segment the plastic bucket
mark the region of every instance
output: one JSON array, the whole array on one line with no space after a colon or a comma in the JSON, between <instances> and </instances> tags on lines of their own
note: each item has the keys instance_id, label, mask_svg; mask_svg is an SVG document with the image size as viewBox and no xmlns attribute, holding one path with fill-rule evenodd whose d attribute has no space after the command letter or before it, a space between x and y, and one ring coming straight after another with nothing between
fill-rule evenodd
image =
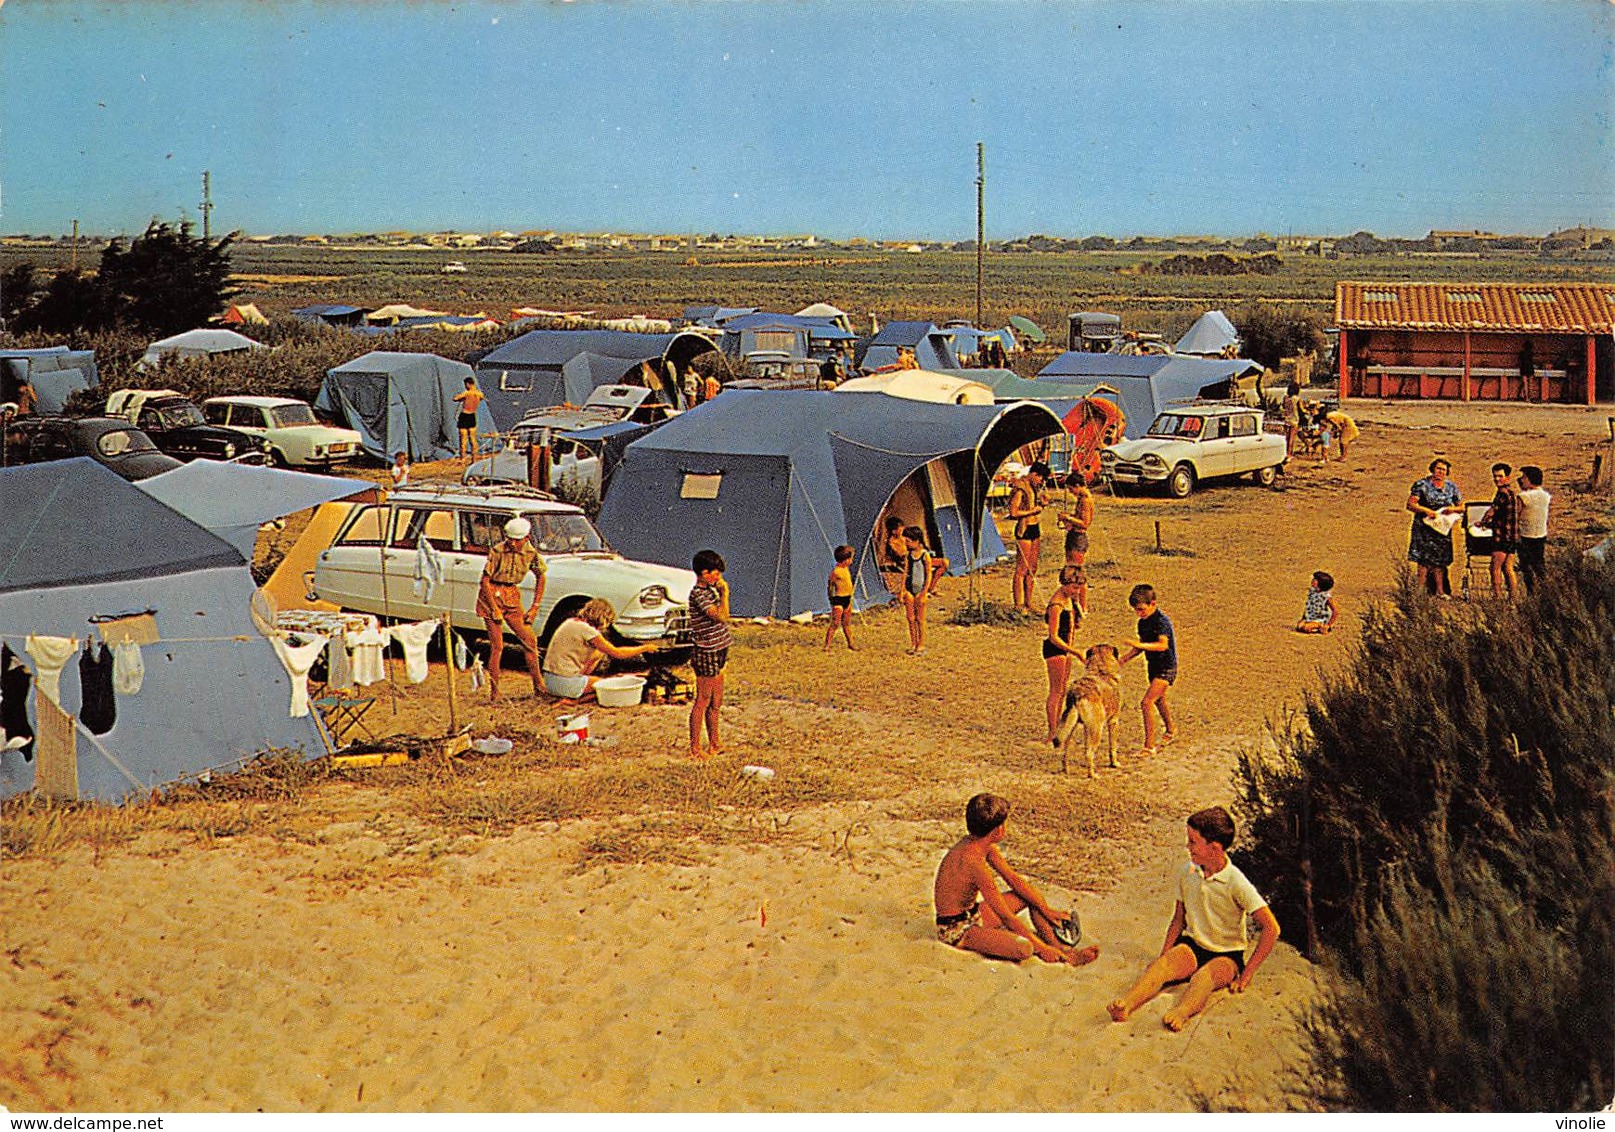
<instances>
[{"instance_id":1,"label":"plastic bucket","mask_svg":"<svg viewBox=\"0 0 1615 1132\"><path fill-rule=\"evenodd\" d=\"M603 678L595 682L594 689L598 703L603 707L613 707L634 706L641 702L646 680L643 676L625 675Z\"/></svg>"}]
</instances>

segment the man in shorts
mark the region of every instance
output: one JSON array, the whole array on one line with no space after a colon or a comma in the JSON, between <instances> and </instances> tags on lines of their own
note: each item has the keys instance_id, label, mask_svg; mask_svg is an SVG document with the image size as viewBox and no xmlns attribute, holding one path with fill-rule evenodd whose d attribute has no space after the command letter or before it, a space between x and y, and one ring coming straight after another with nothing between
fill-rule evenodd
<instances>
[{"instance_id":1,"label":"man in shorts","mask_svg":"<svg viewBox=\"0 0 1615 1132\"><path fill-rule=\"evenodd\" d=\"M503 629L507 624L521 643L536 697L542 693L543 687L533 623L541 603L545 587L545 562L528 538L531 532L530 520L516 516L503 525L505 540L489 549L485 568L480 580L475 611L483 619L490 646L488 669L491 702L498 703L500 698L499 680L504 643ZM530 571L536 576L532 604L524 610L519 585Z\"/></svg>"}]
</instances>

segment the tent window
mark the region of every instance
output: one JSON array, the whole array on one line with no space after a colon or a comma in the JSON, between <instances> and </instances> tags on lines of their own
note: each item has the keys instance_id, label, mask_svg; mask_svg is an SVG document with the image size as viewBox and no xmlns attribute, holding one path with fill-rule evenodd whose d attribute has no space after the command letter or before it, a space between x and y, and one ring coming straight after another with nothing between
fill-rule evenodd
<instances>
[{"instance_id":1,"label":"tent window","mask_svg":"<svg viewBox=\"0 0 1615 1132\"><path fill-rule=\"evenodd\" d=\"M525 392L531 390L532 376L530 372L524 373L519 371L514 374L507 370L500 370L499 388L503 391Z\"/></svg>"},{"instance_id":2,"label":"tent window","mask_svg":"<svg viewBox=\"0 0 1615 1132\"><path fill-rule=\"evenodd\" d=\"M682 481L680 497L686 499L717 499L722 479L722 474L685 473Z\"/></svg>"},{"instance_id":3,"label":"tent window","mask_svg":"<svg viewBox=\"0 0 1615 1132\"><path fill-rule=\"evenodd\" d=\"M379 545L381 541L382 518L385 513L385 508L372 506L364 508L357 512L346 528L335 541L335 545Z\"/></svg>"},{"instance_id":4,"label":"tent window","mask_svg":"<svg viewBox=\"0 0 1615 1132\"><path fill-rule=\"evenodd\" d=\"M754 350L760 352L781 352L793 355L797 339L796 331L790 330L759 330L754 333Z\"/></svg>"}]
</instances>

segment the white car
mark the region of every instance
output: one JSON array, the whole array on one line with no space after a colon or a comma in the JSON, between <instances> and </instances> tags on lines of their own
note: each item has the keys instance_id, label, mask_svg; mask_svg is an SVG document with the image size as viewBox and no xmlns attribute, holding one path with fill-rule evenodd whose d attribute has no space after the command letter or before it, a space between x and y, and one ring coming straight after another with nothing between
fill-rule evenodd
<instances>
[{"instance_id":1,"label":"white car","mask_svg":"<svg viewBox=\"0 0 1615 1132\"><path fill-rule=\"evenodd\" d=\"M581 509L533 489L516 485L474 486L445 484L400 488L379 503L356 506L317 560L310 581L309 596L388 619L420 620L450 612L454 626L472 631L485 628L474 610L489 546L503 539L503 525L514 516L526 517L532 524L531 539L546 563L548 580L534 625L542 641L592 597L606 598L617 610L613 630L627 642L645 642L670 637L688 645L688 595L696 579L690 570L627 559L610 550ZM439 555L443 578L428 598L419 593L415 578L420 542L428 539ZM521 586L524 602L531 602L534 583L530 574Z\"/></svg>"},{"instance_id":2,"label":"white car","mask_svg":"<svg viewBox=\"0 0 1615 1132\"><path fill-rule=\"evenodd\" d=\"M308 403L294 399L264 396L232 395L211 398L203 402L202 409L208 421L260 437L269 443L272 458L277 464L302 467L313 466L326 467L353 459L361 449L361 437L356 431L327 425L319 421Z\"/></svg>"},{"instance_id":3,"label":"white car","mask_svg":"<svg viewBox=\"0 0 1615 1132\"><path fill-rule=\"evenodd\" d=\"M1184 498L1203 480L1250 473L1257 483L1270 487L1288 458L1285 437L1264 432L1263 412L1240 404L1188 405L1159 414L1144 437L1107 446L1100 455L1102 476L1114 485L1163 484L1171 497Z\"/></svg>"}]
</instances>

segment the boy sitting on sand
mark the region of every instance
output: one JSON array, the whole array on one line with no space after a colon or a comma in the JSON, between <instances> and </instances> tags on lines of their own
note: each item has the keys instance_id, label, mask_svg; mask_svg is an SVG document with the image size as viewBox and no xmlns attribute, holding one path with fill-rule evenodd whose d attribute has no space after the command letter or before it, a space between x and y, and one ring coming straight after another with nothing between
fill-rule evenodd
<instances>
[{"instance_id":1,"label":"boy sitting on sand","mask_svg":"<svg viewBox=\"0 0 1615 1132\"><path fill-rule=\"evenodd\" d=\"M1071 931L1055 914L1039 891L1009 866L996 846L1003 840L1010 807L1007 801L991 794L978 794L968 801L965 814L968 833L946 853L937 871L934 894L938 940L950 945L992 957L1021 961L1034 955L1046 962L1083 965L1098 957L1097 945L1079 949L1060 944L1055 928ZM1016 916L1021 909L1027 909L1037 932L1027 928ZM1009 891L999 892L994 872L1009 885Z\"/></svg>"},{"instance_id":2,"label":"boy sitting on sand","mask_svg":"<svg viewBox=\"0 0 1615 1132\"><path fill-rule=\"evenodd\" d=\"M1165 1027L1178 1032L1206 1006L1213 991L1226 986L1234 993L1243 992L1276 944L1281 930L1271 910L1244 874L1229 861L1226 851L1234 838L1234 821L1224 808L1217 805L1189 816L1187 839L1190 861L1178 874L1178 900L1161 952L1125 995L1106 1006L1113 1021L1122 1022L1169 983L1188 980L1189 985L1178 1005L1163 1016ZM1246 921L1253 914L1261 930L1258 945L1247 964L1244 955L1247 942Z\"/></svg>"}]
</instances>

